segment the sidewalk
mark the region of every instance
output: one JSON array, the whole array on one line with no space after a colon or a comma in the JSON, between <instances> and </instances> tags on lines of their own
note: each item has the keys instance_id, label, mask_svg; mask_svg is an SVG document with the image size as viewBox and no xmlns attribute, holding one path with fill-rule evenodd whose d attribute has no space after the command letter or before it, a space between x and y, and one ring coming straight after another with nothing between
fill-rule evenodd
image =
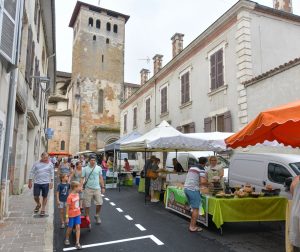
<instances>
[{"instance_id":1,"label":"sidewalk","mask_svg":"<svg viewBox=\"0 0 300 252\"><path fill-rule=\"evenodd\" d=\"M32 194L32 190L30 190L26 187L24 187L24 191L22 195L14 195L9 197L9 215L0 225L0 251L11 252L53 252L53 218L54 214L53 197L53 188L49 193L49 197L46 212L46 217L41 218L39 215L34 215L33 210L35 206Z\"/></svg>"}]
</instances>

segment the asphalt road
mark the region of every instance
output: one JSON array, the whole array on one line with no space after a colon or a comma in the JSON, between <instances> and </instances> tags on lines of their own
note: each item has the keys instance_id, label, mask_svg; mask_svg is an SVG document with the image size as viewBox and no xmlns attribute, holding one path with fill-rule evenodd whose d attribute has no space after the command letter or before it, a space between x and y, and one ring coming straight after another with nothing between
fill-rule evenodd
<instances>
[{"instance_id":1,"label":"asphalt road","mask_svg":"<svg viewBox=\"0 0 300 252\"><path fill-rule=\"evenodd\" d=\"M224 225L222 236L212 223L209 228L205 227L203 232L199 233L189 233L188 228L189 220L172 212L165 210L162 203L150 203L144 204L144 194L138 193L136 188L123 187L120 193L115 189L108 189L106 193L103 207L101 213L102 224L97 226L92 218L92 231L81 229L81 243L84 247L84 251L100 251L149 252L155 251L180 252L187 251L191 252L196 251L216 251L220 252L224 251L228 252L232 251L241 252L248 251L263 252L270 251L275 252L284 251L284 223L280 222L258 223L229 223ZM59 217L57 209L55 211L55 218L54 245L55 251L67 251L66 248L72 249L74 245L67 247L63 246L65 231L60 229ZM124 215L129 215L133 220L128 220ZM90 216L93 216L95 210L94 207ZM71 244L74 244L74 239L71 239ZM140 224L139 229L135 224Z\"/></svg>"}]
</instances>

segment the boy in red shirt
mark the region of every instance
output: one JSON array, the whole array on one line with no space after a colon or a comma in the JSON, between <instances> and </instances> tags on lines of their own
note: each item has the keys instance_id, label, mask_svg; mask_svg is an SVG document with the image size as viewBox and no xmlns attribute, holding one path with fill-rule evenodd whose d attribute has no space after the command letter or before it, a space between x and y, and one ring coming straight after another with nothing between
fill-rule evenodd
<instances>
[{"instance_id":1,"label":"boy in red shirt","mask_svg":"<svg viewBox=\"0 0 300 252\"><path fill-rule=\"evenodd\" d=\"M76 243L75 247L78 249L82 249L82 247L79 242L80 238L80 228L81 220L80 215L81 217L80 204L80 200L79 193L81 189L80 184L80 183L76 181L72 181L74 182L71 182L71 192L68 197L67 200L66 213L66 221L68 224L68 226L66 234L65 245L70 245L69 237L74 226L75 226L76 232Z\"/></svg>"}]
</instances>

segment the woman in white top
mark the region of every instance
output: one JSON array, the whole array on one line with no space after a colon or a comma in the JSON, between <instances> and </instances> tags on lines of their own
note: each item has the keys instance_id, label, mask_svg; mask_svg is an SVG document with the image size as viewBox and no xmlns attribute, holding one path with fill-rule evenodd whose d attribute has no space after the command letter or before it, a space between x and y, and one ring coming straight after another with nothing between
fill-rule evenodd
<instances>
[{"instance_id":1,"label":"woman in white top","mask_svg":"<svg viewBox=\"0 0 300 252\"><path fill-rule=\"evenodd\" d=\"M209 159L209 165L207 171L207 177L208 183L212 183L216 177L219 177L219 181L224 190L225 186L224 181L224 170L222 166L218 165L218 158L215 156L211 156Z\"/></svg>"}]
</instances>

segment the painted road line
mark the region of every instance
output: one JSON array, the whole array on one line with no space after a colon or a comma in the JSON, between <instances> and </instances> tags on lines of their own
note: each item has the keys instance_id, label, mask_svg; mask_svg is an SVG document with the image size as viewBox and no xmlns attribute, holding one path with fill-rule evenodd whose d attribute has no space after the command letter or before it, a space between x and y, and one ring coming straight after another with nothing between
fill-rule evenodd
<instances>
[{"instance_id":1,"label":"painted road line","mask_svg":"<svg viewBox=\"0 0 300 252\"><path fill-rule=\"evenodd\" d=\"M122 212L124 211L120 208L116 208L116 209L118 212Z\"/></svg>"},{"instance_id":2,"label":"painted road line","mask_svg":"<svg viewBox=\"0 0 300 252\"><path fill-rule=\"evenodd\" d=\"M109 198L105 198L106 201L109 201Z\"/></svg>"},{"instance_id":3,"label":"painted road line","mask_svg":"<svg viewBox=\"0 0 300 252\"><path fill-rule=\"evenodd\" d=\"M136 227L142 231L146 231L146 230L143 226L139 224L135 224Z\"/></svg>"},{"instance_id":4,"label":"painted road line","mask_svg":"<svg viewBox=\"0 0 300 252\"><path fill-rule=\"evenodd\" d=\"M113 202L111 202L109 203L113 206L117 205Z\"/></svg>"},{"instance_id":5,"label":"painted road line","mask_svg":"<svg viewBox=\"0 0 300 252\"><path fill-rule=\"evenodd\" d=\"M127 215L125 215L125 218L130 221L134 220L133 219L131 216Z\"/></svg>"},{"instance_id":6,"label":"painted road line","mask_svg":"<svg viewBox=\"0 0 300 252\"><path fill-rule=\"evenodd\" d=\"M112 241L100 243L96 243L87 245L82 245L83 250L85 248L86 248L102 246L114 244L128 242L138 240L146 239L150 239L156 244L159 246L164 245L164 243L158 239L158 238L153 235L146 235L148 236L144 236L138 237L130 238L119 240ZM69 251L76 250L76 248L74 247L70 247L68 248L64 248L63 251Z\"/></svg>"}]
</instances>

